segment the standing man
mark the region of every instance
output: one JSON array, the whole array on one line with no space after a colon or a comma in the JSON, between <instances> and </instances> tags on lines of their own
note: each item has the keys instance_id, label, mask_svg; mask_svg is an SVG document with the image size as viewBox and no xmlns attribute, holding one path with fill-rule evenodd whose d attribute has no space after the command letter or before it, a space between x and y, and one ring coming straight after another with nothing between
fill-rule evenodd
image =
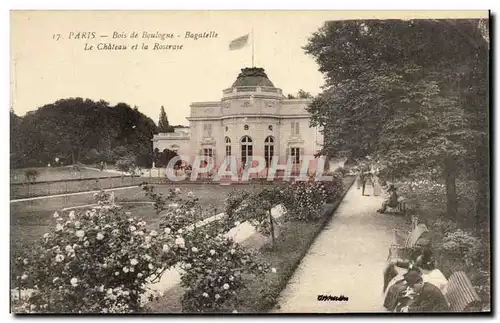
<instances>
[{"instance_id":1,"label":"standing man","mask_svg":"<svg viewBox=\"0 0 500 323\"><path fill-rule=\"evenodd\" d=\"M365 165L364 165L361 167L360 176L362 188L362 196L365 196L365 190L366 184L371 175L369 167Z\"/></svg>"}]
</instances>

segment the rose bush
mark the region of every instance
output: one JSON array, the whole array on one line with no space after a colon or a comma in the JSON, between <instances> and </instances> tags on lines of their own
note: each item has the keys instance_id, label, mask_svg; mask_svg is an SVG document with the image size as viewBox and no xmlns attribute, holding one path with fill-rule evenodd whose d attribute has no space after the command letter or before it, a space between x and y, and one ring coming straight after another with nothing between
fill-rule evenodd
<instances>
[{"instance_id":1,"label":"rose bush","mask_svg":"<svg viewBox=\"0 0 500 323\"><path fill-rule=\"evenodd\" d=\"M185 251L182 255L182 262L181 285L187 289L182 298L182 307L184 312L210 312L233 311L234 309L230 301L237 293L241 293L246 286L247 279L250 275L255 278L262 278L264 274L270 270L269 265L255 261L255 256L231 239L220 234L213 236L204 229L188 231L185 237L187 242Z\"/></svg>"},{"instance_id":2,"label":"rose bush","mask_svg":"<svg viewBox=\"0 0 500 323\"><path fill-rule=\"evenodd\" d=\"M284 205L288 211L287 214L287 219L305 221L312 221L318 219L321 215L322 209L328 198L328 193L324 183L311 180L306 181L296 181L290 184L284 189L282 194Z\"/></svg>"},{"instance_id":3,"label":"rose bush","mask_svg":"<svg viewBox=\"0 0 500 323\"><path fill-rule=\"evenodd\" d=\"M171 231L175 237L174 241L176 260L181 269L181 285L186 289L182 297L182 311L187 312L217 312L234 310L230 302L231 298L244 289L249 277L259 277L269 271L269 265L255 261L255 255L225 235L231 228L240 224L233 220L242 216L239 212L241 208L241 203L239 207L235 208L231 216L215 224L196 226L192 221L189 226L185 226L186 221L176 216L164 217L160 226ZM153 198L158 212L162 213L162 207L174 201L176 205L172 211L177 214L177 210L200 210L197 198L190 192L184 194L180 191L176 191L165 196L161 196L154 193L154 188L145 185L144 188L148 195ZM236 194L232 194L233 198L238 199Z\"/></svg>"},{"instance_id":4,"label":"rose bush","mask_svg":"<svg viewBox=\"0 0 500 323\"><path fill-rule=\"evenodd\" d=\"M149 282L175 263L176 257L170 246L174 244L174 238L168 233L148 229L145 222L124 212L118 206L101 201L100 205L91 210L63 213L55 213L56 227L44 235L35 248L27 249L14 259L16 272L14 287L22 289L32 289L33 293L17 308L23 312L92 313L135 312L141 310L141 295L145 293ZM102 198L106 196L103 192L95 197Z\"/></svg>"}]
</instances>

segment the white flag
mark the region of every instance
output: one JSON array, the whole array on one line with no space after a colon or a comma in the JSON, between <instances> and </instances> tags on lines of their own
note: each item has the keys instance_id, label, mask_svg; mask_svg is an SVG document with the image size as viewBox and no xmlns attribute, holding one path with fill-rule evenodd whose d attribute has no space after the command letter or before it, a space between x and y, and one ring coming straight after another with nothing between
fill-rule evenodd
<instances>
[{"instance_id":1,"label":"white flag","mask_svg":"<svg viewBox=\"0 0 500 323\"><path fill-rule=\"evenodd\" d=\"M248 42L249 34L246 34L246 35L239 37L230 42L229 46L229 50L237 50L243 48Z\"/></svg>"}]
</instances>

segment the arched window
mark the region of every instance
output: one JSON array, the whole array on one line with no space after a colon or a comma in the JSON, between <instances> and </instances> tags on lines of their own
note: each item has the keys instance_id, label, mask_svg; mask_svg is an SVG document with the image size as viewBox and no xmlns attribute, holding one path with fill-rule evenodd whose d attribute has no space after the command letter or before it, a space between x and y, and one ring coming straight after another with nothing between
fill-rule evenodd
<instances>
[{"instance_id":1,"label":"arched window","mask_svg":"<svg viewBox=\"0 0 500 323\"><path fill-rule=\"evenodd\" d=\"M229 137L225 137L225 141L226 157L227 157L231 156L231 141Z\"/></svg>"},{"instance_id":2,"label":"arched window","mask_svg":"<svg viewBox=\"0 0 500 323\"><path fill-rule=\"evenodd\" d=\"M274 138L271 136L267 136L264 143L265 152L264 150L266 165L266 167L269 167L272 161L272 159L274 155Z\"/></svg>"},{"instance_id":3,"label":"arched window","mask_svg":"<svg viewBox=\"0 0 500 323\"><path fill-rule=\"evenodd\" d=\"M253 155L253 148L252 139L248 136L243 136L241 140L241 159L244 166L248 162L246 161L251 161L251 159Z\"/></svg>"}]
</instances>

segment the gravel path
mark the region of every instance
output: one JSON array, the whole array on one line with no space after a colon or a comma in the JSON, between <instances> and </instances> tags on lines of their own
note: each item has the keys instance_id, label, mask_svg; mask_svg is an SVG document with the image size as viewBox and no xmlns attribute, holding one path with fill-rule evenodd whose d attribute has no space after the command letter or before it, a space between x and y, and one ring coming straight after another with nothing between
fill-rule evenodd
<instances>
[{"instance_id":1,"label":"gravel path","mask_svg":"<svg viewBox=\"0 0 500 323\"><path fill-rule=\"evenodd\" d=\"M406 227L404 219L392 214L380 214L376 213L385 197L376 196L361 196L361 192L354 184L340 205L332 219L315 241L281 294L275 312L284 313L338 313L361 312L384 312L382 291L383 283L382 273L386 264L389 245L393 242L394 228ZM349 301L318 301L318 295L345 296ZM367 194L372 194L371 190L367 188Z\"/></svg>"}]
</instances>

